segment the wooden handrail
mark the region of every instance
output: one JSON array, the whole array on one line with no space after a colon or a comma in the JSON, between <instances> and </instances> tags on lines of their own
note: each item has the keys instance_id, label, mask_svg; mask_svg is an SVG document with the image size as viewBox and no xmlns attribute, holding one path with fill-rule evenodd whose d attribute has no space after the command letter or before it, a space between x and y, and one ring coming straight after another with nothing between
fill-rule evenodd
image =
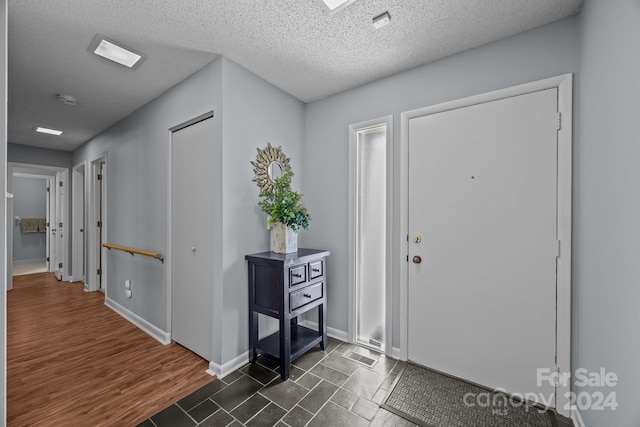
<instances>
[{"instance_id":1,"label":"wooden handrail","mask_svg":"<svg viewBox=\"0 0 640 427\"><path fill-rule=\"evenodd\" d=\"M128 247L107 243L102 243L101 247L104 247L110 250L114 249L122 251L129 253L133 256L134 254L138 254L158 259L162 262L164 262L164 259L160 253L157 253Z\"/></svg>"}]
</instances>

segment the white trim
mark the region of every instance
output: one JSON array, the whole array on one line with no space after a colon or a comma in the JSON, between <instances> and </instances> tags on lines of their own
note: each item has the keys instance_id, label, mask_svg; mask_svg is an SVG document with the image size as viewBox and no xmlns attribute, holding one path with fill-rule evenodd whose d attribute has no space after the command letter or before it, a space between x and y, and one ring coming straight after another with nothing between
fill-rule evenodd
<instances>
[{"instance_id":1,"label":"white trim","mask_svg":"<svg viewBox=\"0 0 640 427\"><path fill-rule=\"evenodd\" d=\"M105 305L136 326L159 342L164 345L168 345L171 341L168 333L162 330L136 314L109 298L105 296Z\"/></svg>"},{"instance_id":2,"label":"white trim","mask_svg":"<svg viewBox=\"0 0 640 427\"><path fill-rule=\"evenodd\" d=\"M392 347L390 355L390 357L397 360L401 360L400 357L401 351L400 353L400 348L396 347Z\"/></svg>"},{"instance_id":3,"label":"white trim","mask_svg":"<svg viewBox=\"0 0 640 427\"><path fill-rule=\"evenodd\" d=\"M571 73L490 92L401 113L401 162L400 229L399 243L401 250L401 259L408 259L408 242L404 240L408 234L408 204L409 120L414 118L501 99L553 88L558 88L558 108L562 118L562 125L558 133L558 238L562 243L561 255L558 259L557 276L557 321L556 342L557 364L562 372L571 372L571 204L572 172L572 98L573 76ZM408 265L400 270L400 358L405 361L408 357ZM556 410L562 415L569 417L571 412L566 409L570 393L569 384L561 384L557 390Z\"/></svg>"},{"instance_id":4,"label":"white trim","mask_svg":"<svg viewBox=\"0 0 640 427\"><path fill-rule=\"evenodd\" d=\"M83 161L72 168L72 204L71 227L72 244L71 248L72 255L71 272L70 281L84 281L85 277L83 271L85 265L86 247L86 233L80 231L80 227L84 230L86 225L87 201L86 175L87 171L87 162ZM79 188L81 183L82 189Z\"/></svg>"},{"instance_id":5,"label":"white trim","mask_svg":"<svg viewBox=\"0 0 640 427\"><path fill-rule=\"evenodd\" d=\"M385 296L385 325L384 340L385 346L384 351L387 356L391 354L393 338L392 334L393 328L393 292L392 288L393 278L393 245L394 239L393 228L393 204L394 200L393 187L393 139L394 135L393 124L393 115L382 117L353 124L349 126L349 210L348 237L348 272L349 282L348 302L349 306L348 325L348 333L345 341L355 343L356 339L357 310L355 292L355 287L357 280L356 260L357 224L358 176L357 151L357 132L364 129L382 126L386 126L386 219L385 231L386 235Z\"/></svg>"},{"instance_id":6,"label":"white trim","mask_svg":"<svg viewBox=\"0 0 640 427\"><path fill-rule=\"evenodd\" d=\"M558 220L558 238L561 242L561 253L557 260L557 289L556 362L561 372L572 372L571 365L571 286L572 278L571 274L572 258L572 157L573 123L572 107L573 101L573 77L571 73L566 75L558 77L556 84L558 88L558 109L561 114L562 125L558 133ZM561 382L556 391L556 407L558 412L563 415L569 417L572 413L565 409L569 404L571 388L569 382Z\"/></svg>"},{"instance_id":7,"label":"white trim","mask_svg":"<svg viewBox=\"0 0 640 427\"><path fill-rule=\"evenodd\" d=\"M42 258L38 259L20 260L13 261L14 266L15 265L20 265L36 263L46 263L46 258Z\"/></svg>"},{"instance_id":8,"label":"white trim","mask_svg":"<svg viewBox=\"0 0 640 427\"><path fill-rule=\"evenodd\" d=\"M337 340L345 342L349 342L349 336L348 332L333 328L327 326L327 336L328 336ZM298 323L303 326L313 329L318 329L318 323L310 320L303 320Z\"/></svg>"},{"instance_id":9,"label":"white trim","mask_svg":"<svg viewBox=\"0 0 640 427\"><path fill-rule=\"evenodd\" d=\"M59 172L68 171L68 168L53 166L23 163L13 162L7 162L7 171L6 188L5 193L9 194L13 194L13 180L14 176L23 177L29 177L49 180L49 182L55 181L56 174ZM13 259L13 197L6 198L6 221L5 226L7 242L6 246L6 290L12 289L13 273L12 269ZM68 239L65 239L63 249L66 253L69 248L68 243ZM47 234L47 240L50 232L48 229ZM69 266L63 264L65 269ZM68 199L65 197L68 206Z\"/></svg>"},{"instance_id":10,"label":"white trim","mask_svg":"<svg viewBox=\"0 0 640 427\"><path fill-rule=\"evenodd\" d=\"M349 334L345 331L329 327L327 329L327 335L332 338L346 343L350 341L348 341ZM391 347L390 352L385 355L394 359L400 360L400 348L396 347ZM312 329L317 329L318 325L317 323L310 320L299 321L301 325Z\"/></svg>"},{"instance_id":11,"label":"white trim","mask_svg":"<svg viewBox=\"0 0 640 427\"><path fill-rule=\"evenodd\" d=\"M206 372L211 375L214 375L218 377L218 379L223 379L223 378L249 363L249 352L247 351L236 357L230 361L220 365L213 362L209 362L209 368Z\"/></svg>"},{"instance_id":12,"label":"white trim","mask_svg":"<svg viewBox=\"0 0 640 427\"><path fill-rule=\"evenodd\" d=\"M577 407L575 406L571 406L571 420L573 421L574 427L586 427L586 426Z\"/></svg>"},{"instance_id":13,"label":"white trim","mask_svg":"<svg viewBox=\"0 0 640 427\"><path fill-rule=\"evenodd\" d=\"M106 238L107 232L107 152L104 152L88 161L88 170L85 170L85 184L88 191L87 204L88 202L87 220L85 226L85 231L87 242L87 270L85 276L85 289L88 291L96 291L100 289L99 280L97 273L100 257L106 261L106 249L98 246L100 239L99 233ZM99 217L97 210L97 205L98 201L96 197L97 189L97 185L102 185L102 228L99 232L95 225ZM105 261L102 266L102 289L106 295L107 281L107 270ZM101 184L96 180L97 166L103 162L103 175Z\"/></svg>"}]
</instances>

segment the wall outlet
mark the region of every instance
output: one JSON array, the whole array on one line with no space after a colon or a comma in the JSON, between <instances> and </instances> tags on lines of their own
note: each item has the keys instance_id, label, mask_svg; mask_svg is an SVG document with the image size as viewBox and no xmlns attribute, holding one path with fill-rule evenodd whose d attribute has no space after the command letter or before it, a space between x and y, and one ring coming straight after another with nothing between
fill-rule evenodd
<instances>
[{"instance_id":1,"label":"wall outlet","mask_svg":"<svg viewBox=\"0 0 640 427\"><path fill-rule=\"evenodd\" d=\"M130 290L131 288L131 280L127 279L126 281L125 279L125 288L126 290Z\"/></svg>"},{"instance_id":2,"label":"wall outlet","mask_svg":"<svg viewBox=\"0 0 640 427\"><path fill-rule=\"evenodd\" d=\"M126 289L125 292L126 297L128 298L132 298L132 291L130 289Z\"/></svg>"}]
</instances>

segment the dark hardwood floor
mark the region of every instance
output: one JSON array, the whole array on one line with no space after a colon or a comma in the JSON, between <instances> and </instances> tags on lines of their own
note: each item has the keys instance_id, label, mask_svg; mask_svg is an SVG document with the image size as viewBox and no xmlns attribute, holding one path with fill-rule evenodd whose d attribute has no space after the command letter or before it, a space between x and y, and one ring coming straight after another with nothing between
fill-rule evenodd
<instances>
[{"instance_id":1,"label":"dark hardwood floor","mask_svg":"<svg viewBox=\"0 0 640 427\"><path fill-rule=\"evenodd\" d=\"M104 296L101 292L84 293L82 283L58 282L52 272L13 277L13 290L7 294L7 426L126 426L135 425L215 379L205 373L209 363L190 351L174 343L165 347L104 305Z\"/></svg>"}]
</instances>

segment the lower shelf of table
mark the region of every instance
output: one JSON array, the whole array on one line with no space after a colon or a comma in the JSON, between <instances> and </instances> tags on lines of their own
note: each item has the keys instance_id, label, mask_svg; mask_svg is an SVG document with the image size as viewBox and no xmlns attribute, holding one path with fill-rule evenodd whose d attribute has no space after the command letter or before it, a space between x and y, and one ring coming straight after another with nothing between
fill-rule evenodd
<instances>
[{"instance_id":1,"label":"lower shelf of table","mask_svg":"<svg viewBox=\"0 0 640 427\"><path fill-rule=\"evenodd\" d=\"M291 347L290 352L292 361L322 341L323 337L319 331L298 325L291 325ZM276 358L280 358L280 335L279 331L260 340L258 346L254 349L257 353Z\"/></svg>"}]
</instances>

